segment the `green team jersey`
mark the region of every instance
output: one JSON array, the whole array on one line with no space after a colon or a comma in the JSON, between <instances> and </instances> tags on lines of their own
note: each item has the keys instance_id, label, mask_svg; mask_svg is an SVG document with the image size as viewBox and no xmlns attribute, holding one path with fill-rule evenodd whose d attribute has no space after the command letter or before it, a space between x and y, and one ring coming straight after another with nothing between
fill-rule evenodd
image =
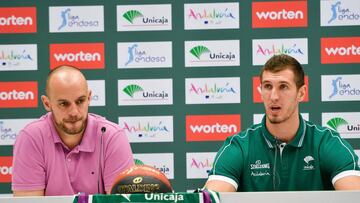
<instances>
[{"instance_id":1,"label":"green team jersey","mask_svg":"<svg viewBox=\"0 0 360 203\"><path fill-rule=\"evenodd\" d=\"M225 181L231 184L239 191L266 191L305 190L334 190L333 184L340 178L351 175L355 175L360 176L359 166L357 164L358 158L349 143L342 139L338 133L327 128L318 126L310 122L306 121L300 116L300 125L295 137L290 143L282 143L273 136L266 128L264 116L261 123L254 125L238 134L228 137L216 155L212 169L209 174L209 180L220 180Z\"/></svg>"}]
</instances>

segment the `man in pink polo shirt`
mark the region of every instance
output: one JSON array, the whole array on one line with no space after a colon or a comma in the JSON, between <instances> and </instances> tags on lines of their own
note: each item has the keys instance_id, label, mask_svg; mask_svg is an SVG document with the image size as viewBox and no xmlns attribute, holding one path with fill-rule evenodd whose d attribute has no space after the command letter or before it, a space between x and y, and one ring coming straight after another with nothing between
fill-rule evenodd
<instances>
[{"instance_id":1,"label":"man in pink polo shirt","mask_svg":"<svg viewBox=\"0 0 360 203\"><path fill-rule=\"evenodd\" d=\"M100 193L110 193L111 186L114 179L120 172L134 165L132 151L124 131L116 124L111 122L100 116L88 112L91 94L84 76L78 69L70 66L61 66L50 72L46 84L46 94L41 97L44 106L48 113L25 127L19 134L15 143L14 149L12 189L15 196L72 195L82 191L91 194Z\"/></svg>"}]
</instances>

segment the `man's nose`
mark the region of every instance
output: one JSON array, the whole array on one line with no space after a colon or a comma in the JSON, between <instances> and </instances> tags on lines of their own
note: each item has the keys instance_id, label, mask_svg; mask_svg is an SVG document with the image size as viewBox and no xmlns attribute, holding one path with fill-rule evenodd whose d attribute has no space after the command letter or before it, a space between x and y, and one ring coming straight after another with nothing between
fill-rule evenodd
<instances>
[{"instance_id":1,"label":"man's nose","mask_svg":"<svg viewBox=\"0 0 360 203\"><path fill-rule=\"evenodd\" d=\"M270 100L278 100L279 98L278 90L275 88L273 88L271 92L270 98L272 99Z\"/></svg>"},{"instance_id":2,"label":"man's nose","mask_svg":"<svg viewBox=\"0 0 360 203\"><path fill-rule=\"evenodd\" d=\"M73 104L70 106L69 113L71 116L77 116L79 112L78 106L75 104Z\"/></svg>"}]
</instances>

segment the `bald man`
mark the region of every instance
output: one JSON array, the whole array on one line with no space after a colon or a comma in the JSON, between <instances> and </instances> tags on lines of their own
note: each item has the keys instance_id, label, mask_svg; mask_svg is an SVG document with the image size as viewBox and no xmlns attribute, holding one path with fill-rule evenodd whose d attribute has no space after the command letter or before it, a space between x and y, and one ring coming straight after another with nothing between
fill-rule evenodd
<instances>
[{"instance_id":1,"label":"bald man","mask_svg":"<svg viewBox=\"0 0 360 203\"><path fill-rule=\"evenodd\" d=\"M61 66L51 71L46 81L46 95L41 96L42 102L48 113L31 123L21 130L15 142L14 149L12 189L14 196L72 195L82 191L89 194L104 193L109 193L114 179L120 172L134 165L131 148L124 132L117 124L111 122L100 116L88 112L91 94L84 76L77 68L69 66Z\"/></svg>"}]
</instances>

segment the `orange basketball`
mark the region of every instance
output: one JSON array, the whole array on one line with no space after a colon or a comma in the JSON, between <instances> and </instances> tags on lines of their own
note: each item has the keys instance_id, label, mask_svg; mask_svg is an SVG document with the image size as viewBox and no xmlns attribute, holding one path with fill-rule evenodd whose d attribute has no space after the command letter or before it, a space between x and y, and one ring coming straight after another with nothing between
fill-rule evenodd
<instances>
[{"instance_id":1,"label":"orange basketball","mask_svg":"<svg viewBox=\"0 0 360 203\"><path fill-rule=\"evenodd\" d=\"M120 194L143 193L163 193L172 192L173 190L169 181L165 175L162 172L155 168L147 165L136 165L119 174L115 179L111 190L111 194Z\"/></svg>"}]
</instances>

